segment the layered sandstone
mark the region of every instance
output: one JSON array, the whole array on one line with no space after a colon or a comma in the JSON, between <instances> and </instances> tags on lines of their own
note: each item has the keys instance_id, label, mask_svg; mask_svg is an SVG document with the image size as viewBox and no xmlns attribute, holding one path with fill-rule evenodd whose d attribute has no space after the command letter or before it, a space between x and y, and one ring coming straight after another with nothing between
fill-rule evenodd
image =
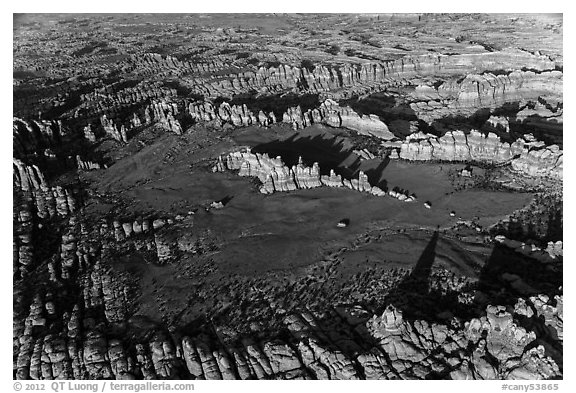
<instances>
[{"instance_id":1,"label":"layered sandstone","mask_svg":"<svg viewBox=\"0 0 576 393\"><path fill-rule=\"evenodd\" d=\"M415 112L418 118L430 123L436 120L451 116L455 117L459 116L468 117L474 115L479 109L497 109L508 103L525 103L529 101L536 102L540 99L555 101L562 97L563 87L563 73L559 71L534 72L530 71L513 71L496 75L490 72L481 74L469 74L463 79L447 81L436 88L428 85L417 86L415 90L411 95L416 102L410 105L411 109ZM554 119L557 123L562 118L550 112L540 112L541 117ZM525 117L531 115L527 113Z\"/></svg>"},{"instance_id":2,"label":"layered sandstone","mask_svg":"<svg viewBox=\"0 0 576 393\"><path fill-rule=\"evenodd\" d=\"M367 174L359 170L358 178L349 179L343 178L332 170L329 175L321 175L318 163L314 163L312 167L305 166L301 159L298 164L291 168L285 165L280 157L271 158L266 154L252 153L248 147L243 151L233 152L224 157L219 157L212 171L217 172L225 170L239 170L238 175L257 177L261 183L260 192L267 194L280 191L290 191L324 186L333 187L345 187L350 189L369 193L376 196L386 196L387 192L376 186L369 185ZM395 189L390 191L389 195L401 200L409 202L414 200L415 196L410 196L399 190Z\"/></svg>"},{"instance_id":3,"label":"layered sandstone","mask_svg":"<svg viewBox=\"0 0 576 393\"><path fill-rule=\"evenodd\" d=\"M333 100L327 98L318 108L308 110L302 113L301 106L290 108L283 114L283 122L291 124L294 129L301 129L316 123L324 124L338 128L347 128L356 131L360 134L372 136L386 140L392 139L395 137L386 124L376 115L360 115L352 109L348 107L339 105Z\"/></svg>"},{"instance_id":4,"label":"layered sandstone","mask_svg":"<svg viewBox=\"0 0 576 393\"><path fill-rule=\"evenodd\" d=\"M494 164L511 164L512 169L529 176L537 176L561 179L563 174L563 153L557 145L546 146L541 142L536 141L527 136L523 139L518 139L512 143L502 142L497 135L490 133L486 136L479 132L472 130L469 134L459 131L450 131L441 137L419 133L408 136L399 149L399 157L404 159L418 161L438 160L447 161L467 161L486 162Z\"/></svg>"}]
</instances>

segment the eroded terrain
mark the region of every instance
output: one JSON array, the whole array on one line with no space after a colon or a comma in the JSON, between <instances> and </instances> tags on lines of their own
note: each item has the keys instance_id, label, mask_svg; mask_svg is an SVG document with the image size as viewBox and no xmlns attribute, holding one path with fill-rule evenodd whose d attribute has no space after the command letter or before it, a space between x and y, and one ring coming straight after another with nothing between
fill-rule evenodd
<instances>
[{"instance_id":1,"label":"eroded terrain","mask_svg":"<svg viewBox=\"0 0 576 393\"><path fill-rule=\"evenodd\" d=\"M562 211L563 147L562 141L563 97L562 16L547 15L416 15L175 15L68 15L16 15L14 22L13 234L14 376L20 379L550 379L563 377Z\"/></svg>"}]
</instances>

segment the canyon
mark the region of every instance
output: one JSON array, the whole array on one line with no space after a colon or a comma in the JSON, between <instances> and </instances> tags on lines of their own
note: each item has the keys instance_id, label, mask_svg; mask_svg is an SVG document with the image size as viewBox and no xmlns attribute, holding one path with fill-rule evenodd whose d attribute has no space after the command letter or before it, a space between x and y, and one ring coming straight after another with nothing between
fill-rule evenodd
<instances>
[{"instance_id":1,"label":"canyon","mask_svg":"<svg viewBox=\"0 0 576 393\"><path fill-rule=\"evenodd\" d=\"M509 380L563 378L563 18L551 14L21 14L13 23L13 378L25 380L258 379L416 379Z\"/></svg>"}]
</instances>

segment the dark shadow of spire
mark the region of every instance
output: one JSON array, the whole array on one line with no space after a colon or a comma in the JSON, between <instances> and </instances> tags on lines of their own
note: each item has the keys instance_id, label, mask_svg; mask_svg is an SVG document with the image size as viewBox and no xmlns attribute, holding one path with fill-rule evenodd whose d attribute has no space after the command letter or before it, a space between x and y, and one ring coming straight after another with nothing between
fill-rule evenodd
<instances>
[{"instance_id":1,"label":"dark shadow of spire","mask_svg":"<svg viewBox=\"0 0 576 393\"><path fill-rule=\"evenodd\" d=\"M427 246L423 251L413 270L408 278L418 282L427 282L430 275L432 266L434 262L436 254L435 250L438 242L439 235L438 231L435 231Z\"/></svg>"},{"instance_id":2,"label":"dark shadow of spire","mask_svg":"<svg viewBox=\"0 0 576 393\"><path fill-rule=\"evenodd\" d=\"M546 294L551 297L560 293L559 288L562 284L562 262L544 263L532 258L523 255L501 244L495 244L492 253L481 271L476 287L480 294L476 300L481 305L490 303L508 306L514 305L519 297L527 297L542 294Z\"/></svg>"},{"instance_id":3,"label":"dark shadow of spire","mask_svg":"<svg viewBox=\"0 0 576 393\"><path fill-rule=\"evenodd\" d=\"M422 309L426 310L429 300L430 285L429 281L436 255L436 249L439 237L439 232L435 231L411 272L394 288L390 292L384 302L382 302L382 306L386 307L391 304L397 309L401 310L406 319L422 318ZM383 309L378 311L383 312Z\"/></svg>"},{"instance_id":4,"label":"dark shadow of spire","mask_svg":"<svg viewBox=\"0 0 576 393\"><path fill-rule=\"evenodd\" d=\"M390 162L390 159L387 155L380 163L377 167L366 170L365 173L368 177L369 184L375 185L383 189L387 188L387 181L383 179L381 181L381 177L384 171Z\"/></svg>"}]
</instances>

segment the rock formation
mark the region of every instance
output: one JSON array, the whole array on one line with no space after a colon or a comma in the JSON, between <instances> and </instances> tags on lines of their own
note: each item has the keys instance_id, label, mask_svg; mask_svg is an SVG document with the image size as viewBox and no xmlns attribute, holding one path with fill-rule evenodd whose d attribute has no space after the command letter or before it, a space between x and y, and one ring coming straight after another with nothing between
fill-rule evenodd
<instances>
[{"instance_id":1,"label":"rock formation","mask_svg":"<svg viewBox=\"0 0 576 393\"><path fill-rule=\"evenodd\" d=\"M309 110L303 113L300 107L289 108L283 115L283 122L292 124L293 128L298 129L304 128L315 123L326 124L333 127L340 128L347 128L356 131L360 134L374 136L386 140L394 138L394 134L390 132L386 124L374 115L360 115L350 108L340 106L333 100L327 99L316 109Z\"/></svg>"},{"instance_id":2,"label":"rock formation","mask_svg":"<svg viewBox=\"0 0 576 393\"><path fill-rule=\"evenodd\" d=\"M476 162L486 162L494 164L501 164L510 163L513 170L523 173L529 176L540 176L561 179L563 172L563 154L557 145L546 146L541 142L535 141L531 138L519 139L512 143L502 142L499 137L492 133L485 136L480 132L473 130L468 135L461 131L451 131L440 137L419 133L408 136L399 149L399 157L407 160L424 161L430 160Z\"/></svg>"},{"instance_id":3,"label":"rock formation","mask_svg":"<svg viewBox=\"0 0 576 393\"><path fill-rule=\"evenodd\" d=\"M27 15L20 15L13 42L13 378L20 380L284 379L557 379L563 377L562 189L563 169L563 21L556 15L464 14L175 15ZM505 199L497 216L469 198L456 207L450 204L467 192ZM240 147L245 144L273 151L276 143L291 143L285 159ZM388 196L402 202L416 201L416 194L384 181L383 176L416 188L422 203L410 204L366 196ZM316 135L317 130L338 135L328 152ZM443 177L420 178L439 166ZM255 184L262 194L283 193L258 197L249 185ZM240 180L224 171L253 179ZM312 189L333 186L330 192Z\"/></svg>"},{"instance_id":4,"label":"rock formation","mask_svg":"<svg viewBox=\"0 0 576 393\"><path fill-rule=\"evenodd\" d=\"M537 260L544 263L550 262L562 257L563 253L563 246L561 241L556 243L550 242L547 248L544 250L534 244L530 245L520 241L508 239L504 235L499 235L494 238L498 243L502 244L526 256Z\"/></svg>"},{"instance_id":5,"label":"rock formation","mask_svg":"<svg viewBox=\"0 0 576 393\"><path fill-rule=\"evenodd\" d=\"M430 123L447 116L472 116L479 108L494 109L499 108L508 103L536 101L541 97L545 99L551 96L553 101L562 96L563 78L562 72L556 71L535 72L531 71L515 71L498 75L486 73L480 75L469 74L462 80L445 82L436 89L429 86L418 86L413 94L416 102L410 105L411 109L415 112L418 118Z\"/></svg>"},{"instance_id":6,"label":"rock formation","mask_svg":"<svg viewBox=\"0 0 576 393\"><path fill-rule=\"evenodd\" d=\"M261 110L256 114L249 110L245 104L241 105L231 105L227 102L223 102L217 108L210 102L189 104L188 111L193 120L210 122L208 121L218 120L222 123L228 123L238 127L254 125L267 126L276 122L276 118L273 112L266 114Z\"/></svg>"},{"instance_id":7,"label":"rock formation","mask_svg":"<svg viewBox=\"0 0 576 393\"><path fill-rule=\"evenodd\" d=\"M318 163L314 163L312 167L304 166L301 157L298 164L290 168L283 163L280 157L270 158L268 154L252 153L249 147L244 150L230 153L224 158L220 156L211 171L218 172L226 170L239 170L238 175L257 177L262 184L259 191L265 194L281 191L292 191L298 189L314 188L322 186L335 187L344 187L378 196L384 196L388 193L378 187L369 184L367 175L360 170L357 179L344 179L331 170L330 175L321 175ZM395 189L389 195L406 202L412 202L415 198Z\"/></svg>"}]
</instances>

